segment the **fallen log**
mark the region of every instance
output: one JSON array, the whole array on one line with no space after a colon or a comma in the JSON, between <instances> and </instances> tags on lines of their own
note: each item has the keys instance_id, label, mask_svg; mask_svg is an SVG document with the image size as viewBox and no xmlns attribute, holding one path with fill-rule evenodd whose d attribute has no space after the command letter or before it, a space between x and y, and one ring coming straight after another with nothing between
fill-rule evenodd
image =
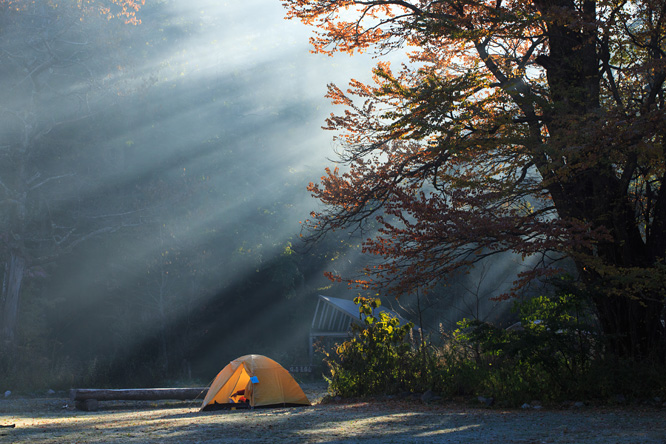
<instances>
[{"instance_id":1,"label":"fallen log","mask_svg":"<svg viewBox=\"0 0 666 444\"><path fill-rule=\"evenodd\" d=\"M93 411L97 409L99 401L126 400L141 401L168 400L188 400L203 399L207 393L208 387L198 388L163 388L141 389L70 389L70 400L75 406L79 410Z\"/></svg>"}]
</instances>

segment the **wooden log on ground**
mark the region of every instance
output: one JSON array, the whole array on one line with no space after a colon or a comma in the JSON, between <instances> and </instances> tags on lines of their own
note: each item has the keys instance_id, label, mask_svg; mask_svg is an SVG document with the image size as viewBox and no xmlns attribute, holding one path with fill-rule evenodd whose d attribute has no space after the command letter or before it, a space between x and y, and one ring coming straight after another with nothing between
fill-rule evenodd
<instances>
[{"instance_id":1,"label":"wooden log on ground","mask_svg":"<svg viewBox=\"0 0 666 444\"><path fill-rule=\"evenodd\" d=\"M203 400L207 392L208 388L205 387L201 388L163 388L141 389L71 389L70 394L70 400L79 410L93 411L97 409L98 401L125 400L145 401L164 400L192 400L199 399Z\"/></svg>"}]
</instances>

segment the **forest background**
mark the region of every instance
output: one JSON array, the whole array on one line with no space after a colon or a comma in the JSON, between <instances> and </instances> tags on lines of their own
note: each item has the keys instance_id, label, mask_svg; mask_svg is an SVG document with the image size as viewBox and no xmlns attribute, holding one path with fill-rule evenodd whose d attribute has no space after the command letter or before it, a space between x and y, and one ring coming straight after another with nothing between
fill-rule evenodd
<instances>
[{"instance_id":1,"label":"forest background","mask_svg":"<svg viewBox=\"0 0 666 444\"><path fill-rule=\"evenodd\" d=\"M320 126L333 108L325 97L327 81L344 82L353 71L369 76L372 57L334 59L309 54L307 28L284 19L285 11L278 2L243 3L200 1L191 5L171 0L148 2L116 1L56 2L0 1L0 65L2 88L0 157L0 261L2 269L0 373L3 390L65 389L74 386L157 386L182 381L209 381L228 361L246 353L267 354L287 366L309 364L308 333L319 293L350 298L359 294L323 277L324 270L343 271L359 267L358 239L340 235L298 252L301 222L315 205L306 188L327 162L332 142Z\"/></svg>"}]
</instances>

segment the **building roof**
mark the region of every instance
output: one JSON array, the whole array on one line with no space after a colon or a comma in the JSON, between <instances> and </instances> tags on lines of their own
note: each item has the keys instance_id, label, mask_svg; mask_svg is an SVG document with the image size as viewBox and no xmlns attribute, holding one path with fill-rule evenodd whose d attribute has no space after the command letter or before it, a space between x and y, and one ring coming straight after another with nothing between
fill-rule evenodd
<instances>
[{"instance_id":1,"label":"building roof","mask_svg":"<svg viewBox=\"0 0 666 444\"><path fill-rule=\"evenodd\" d=\"M363 318L359 316L359 310L357 305L351 300L319 295L319 300L313 318L311 329L311 334L315 335L319 334L335 336L347 336L352 322L361 324ZM393 317L397 317L404 326L407 322L396 313L381 306L374 310L376 314L383 312L388 314Z\"/></svg>"}]
</instances>

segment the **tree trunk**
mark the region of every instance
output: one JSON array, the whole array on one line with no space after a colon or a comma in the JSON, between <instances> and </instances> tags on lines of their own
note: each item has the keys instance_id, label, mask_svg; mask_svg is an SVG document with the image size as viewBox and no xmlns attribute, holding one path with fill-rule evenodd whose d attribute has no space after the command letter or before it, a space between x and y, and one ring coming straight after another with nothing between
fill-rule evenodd
<instances>
[{"instance_id":1,"label":"tree trunk","mask_svg":"<svg viewBox=\"0 0 666 444\"><path fill-rule=\"evenodd\" d=\"M180 400L202 400L207 395L208 387L202 387L200 388L165 388L143 389L72 389L70 392L70 402L74 404L77 409L88 411L95 411L98 407L98 401L122 400L148 401L173 399Z\"/></svg>"},{"instance_id":2,"label":"tree trunk","mask_svg":"<svg viewBox=\"0 0 666 444\"><path fill-rule=\"evenodd\" d=\"M664 327L661 321L663 304L656 301L649 301L633 298L629 295L623 296L610 296L602 294L594 298L602 328L605 333L609 348L617 356L639 361L646 360L653 360L664 361Z\"/></svg>"},{"instance_id":3,"label":"tree trunk","mask_svg":"<svg viewBox=\"0 0 666 444\"><path fill-rule=\"evenodd\" d=\"M610 351L618 356L638 360L657 357L663 362L666 357L665 327L662 323L664 300L663 290L639 283L627 286L622 274L629 270L654 268L665 253L652 254L638 227L635 212L613 165L604 158L604 147L599 145L598 134L602 127L600 117L600 76L596 43L597 31L595 26L596 2L589 0L583 1L578 11L574 3L564 0L547 1L534 0L542 15L562 18L550 22L547 32L550 54L537 57L537 61L546 69L548 83L554 105L546 110L549 138L534 157L550 159L540 165L541 174L547 182L549 190L560 217L566 220L591 222L593 228L604 228L611 238L598 243L595 251L580 251L581 257L576 259L583 283L596 306L601 326L607 338ZM600 260L601 267L613 268L611 273L598 271L588 262ZM635 273L634 280L639 276L655 279L646 273ZM597 156L599 161L591 163L588 158Z\"/></svg>"},{"instance_id":4,"label":"tree trunk","mask_svg":"<svg viewBox=\"0 0 666 444\"><path fill-rule=\"evenodd\" d=\"M17 250L12 250L9 259L5 285L3 287L4 292L3 296L2 329L2 338L5 345L12 347L15 342L15 338L18 315L19 299L26 263L25 259Z\"/></svg>"}]
</instances>

